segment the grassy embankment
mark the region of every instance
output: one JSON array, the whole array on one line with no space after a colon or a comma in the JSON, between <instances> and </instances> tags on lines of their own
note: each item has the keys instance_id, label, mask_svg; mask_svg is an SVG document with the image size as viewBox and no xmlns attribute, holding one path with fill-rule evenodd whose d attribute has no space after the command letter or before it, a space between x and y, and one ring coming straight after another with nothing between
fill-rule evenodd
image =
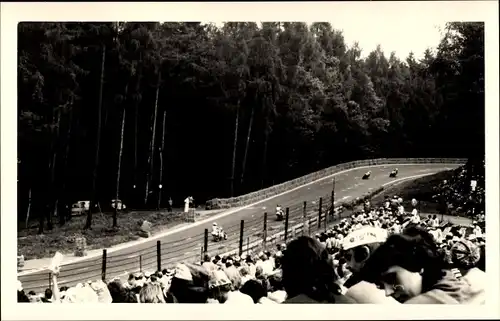
<instances>
[{"instance_id":1,"label":"grassy embankment","mask_svg":"<svg viewBox=\"0 0 500 321\"><path fill-rule=\"evenodd\" d=\"M179 210L169 213L165 210L159 211L133 211L120 213L118 219L119 229L112 229L112 217L111 213L95 213L93 216L93 226L92 230L84 231L82 229L85 224L86 216L75 216L62 227L54 223L54 228L50 231L46 230L44 234L37 235L37 224L32 225L27 229L23 229L18 231L17 243L18 247L18 255L23 254L26 260L33 259L44 258L52 256L58 251L64 254L70 254L74 252L75 246L75 238L82 235L86 238L88 250L107 248L126 242L136 240L140 238L137 234L140 230L140 225L142 221L146 220L152 223L151 235L153 235L184 223L184 213ZM221 211L197 211L197 218L211 216Z\"/></svg>"}]
</instances>

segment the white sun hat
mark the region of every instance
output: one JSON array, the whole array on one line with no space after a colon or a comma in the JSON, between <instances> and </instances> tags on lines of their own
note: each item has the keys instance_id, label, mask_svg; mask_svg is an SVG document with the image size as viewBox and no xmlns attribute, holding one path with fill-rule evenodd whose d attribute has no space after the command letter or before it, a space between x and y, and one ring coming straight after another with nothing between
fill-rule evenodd
<instances>
[{"instance_id":1,"label":"white sun hat","mask_svg":"<svg viewBox=\"0 0 500 321\"><path fill-rule=\"evenodd\" d=\"M348 250L359 246L368 244L385 242L388 235L387 230L370 226L365 226L361 228L354 231L349 234L343 239L342 246L344 250Z\"/></svg>"}]
</instances>

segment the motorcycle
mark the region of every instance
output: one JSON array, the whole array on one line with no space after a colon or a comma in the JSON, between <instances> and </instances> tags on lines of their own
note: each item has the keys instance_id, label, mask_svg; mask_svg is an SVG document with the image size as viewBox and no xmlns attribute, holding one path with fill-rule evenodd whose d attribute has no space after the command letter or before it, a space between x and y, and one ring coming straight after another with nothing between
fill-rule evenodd
<instances>
[{"instance_id":1,"label":"motorcycle","mask_svg":"<svg viewBox=\"0 0 500 321\"><path fill-rule=\"evenodd\" d=\"M366 173L365 173L362 178L362 179L366 180L367 178L368 180L371 174L371 171L370 171Z\"/></svg>"},{"instance_id":2,"label":"motorcycle","mask_svg":"<svg viewBox=\"0 0 500 321\"><path fill-rule=\"evenodd\" d=\"M214 242L218 242L223 240L227 240L227 235L224 231L220 231L217 233L218 232L214 232L212 233L213 239Z\"/></svg>"},{"instance_id":3,"label":"motorcycle","mask_svg":"<svg viewBox=\"0 0 500 321\"><path fill-rule=\"evenodd\" d=\"M276 211L277 222L278 221L282 221L284 217L284 213L283 210L280 210Z\"/></svg>"},{"instance_id":4,"label":"motorcycle","mask_svg":"<svg viewBox=\"0 0 500 321\"><path fill-rule=\"evenodd\" d=\"M398 172L397 168L396 170L390 171L392 172L388 175L392 178L395 178L397 176Z\"/></svg>"}]
</instances>

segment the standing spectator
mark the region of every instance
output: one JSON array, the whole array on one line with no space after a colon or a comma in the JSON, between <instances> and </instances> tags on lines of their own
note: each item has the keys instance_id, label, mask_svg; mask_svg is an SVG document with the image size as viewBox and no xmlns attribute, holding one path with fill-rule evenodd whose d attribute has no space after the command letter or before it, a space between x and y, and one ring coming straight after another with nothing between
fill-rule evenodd
<instances>
[{"instance_id":1,"label":"standing spectator","mask_svg":"<svg viewBox=\"0 0 500 321\"><path fill-rule=\"evenodd\" d=\"M167 204L168 207L167 208L168 212L172 212L173 206L173 202L171 197L170 196Z\"/></svg>"},{"instance_id":2,"label":"standing spectator","mask_svg":"<svg viewBox=\"0 0 500 321\"><path fill-rule=\"evenodd\" d=\"M184 201L185 205L184 206L184 213L188 213L189 212L190 204L190 197L187 197Z\"/></svg>"}]
</instances>

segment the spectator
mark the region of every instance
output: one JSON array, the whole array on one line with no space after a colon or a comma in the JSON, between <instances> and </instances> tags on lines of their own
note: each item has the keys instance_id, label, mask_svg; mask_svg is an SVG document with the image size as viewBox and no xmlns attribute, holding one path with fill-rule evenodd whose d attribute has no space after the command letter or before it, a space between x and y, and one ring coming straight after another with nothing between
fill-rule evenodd
<instances>
[{"instance_id":1,"label":"spectator","mask_svg":"<svg viewBox=\"0 0 500 321\"><path fill-rule=\"evenodd\" d=\"M108 289L112 299L113 304L114 303L135 303L138 301L137 300L134 293L133 292L128 290L119 280L112 280L108 285Z\"/></svg>"},{"instance_id":2,"label":"spectator","mask_svg":"<svg viewBox=\"0 0 500 321\"><path fill-rule=\"evenodd\" d=\"M98 281L90 283L89 286L97 295L99 304L100 303L110 303L112 302L112 298L107 286L102 280L98 280Z\"/></svg>"},{"instance_id":3,"label":"spectator","mask_svg":"<svg viewBox=\"0 0 500 321\"><path fill-rule=\"evenodd\" d=\"M173 204L172 198L170 197L169 196L168 205L168 209L167 207L168 212L172 212Z\"/></svg>"},{"instance_id":4,"label":"spectator","mask_svg":"<svg viewBox=\"0 0 500 321\"><path fill-rule=\"evenodd\" d=\"M257 266L256 268L255 279L259 281L266 290L267 292L270 288L270 285L266 274L265 274L262 266Z\"/></svg>"},{"instance_id":5,"label":"spectator","mask_svg":"<svg viewBox=\"0 0 500 321\"><path fill-rule=\"evenodd\" d=\"M222 304L253 304L253 301L251 297L238 291L231 291L232 283L224 272L220 270L212 272L208 285L210 297L215 300Z\"/></svg>"},{"instance_id":6,"label":"spectator","mask_svg":"<svg viewBox=\"0 0 500 321\"><path fill-rule=\"evenodd\" d=\"M205 254L204 257L204 259L202 265L208 272L212 271L217 269L217 268L216 264L213 263L209 255Z\"/></svg>"},{"instance_id":7,"label":"spectator","mask_svg":"<svg viewBox=\"0 0 500 321\"><path fill-rule=\"evenodd\" d=\"M346 251L345 257L347 262L347 266L353 274L346 282L344 285L347 289L362 280L359 274L364 264L376 248L386 240L387 236L387 231L383 229L379 229L367 226L366 226L351 233L344 238L343 246L343 250Z\"/></svg>"},{"instance_id":8,"label":"spectator","mask_svg":"<svg viewBox=\"0 0 500 321\"><path fill-rule=\"evenodd\" d=\"M378 289L374 285L364 281L362 273L361 273L365 263L369 259L371 255L387 238L387 230L366 226L351 233L344 239L343 248L345 252L344 257L346 261L346 266L352 274L349 276L343 276L348 279L344 282L340 280L345 296L353 300L358 303L385 304L391 304L395 303L393 299L388 298ZM345 274L345 272L340 274Z\"/></svg>"},{"instance_id":9,"label":"spectator","mask_svg":"<svg viewBox=\"0 0 500 321\"><path fill-rule=\"evenodd\" d=\"M238 291L242 285L242 278L240 274L240 272L234 265L233 266L231 261L228 261L229 265L230 263L231 265L227 267L224 271L226 275L231 282L231 290L234 291Z\"/></svg>"},{"instance_id":10,"label":"spectator","mask_svg":"<svg viewBox=\"0 0 500 321\"><path fill-rule=\"evenodd\" d=\"M243 285L240 292L249 296L253 299L254 303L261 303L263 300L265 303L269 303L266 301L267 297L267 292L264 288L261 283L255 280L249 280ZM271 301L272 303L276 303L277 302Z\"/></svg>"},{"instance_id":11,"label":"spectator","mask_svg":"<svg viewBox=\"0 0 500 321\"><path fill-rule=\"evenodd\" d=\"M282 303L286 300L287 296L287 294L284 288L282 280L282 272L280 269L279 271L275 273L269 277L270 290L269 290L267 295L269 299L276 302L277 303Z\"/></svg>"},{"instance_id":12,"label":"spectator","mask_svg":"<svg viewBox=\"0 0 500 321\"><path fill-rule=\"evenodd\" d=\"M247 281L252 279L252 277L250 275L250 270L248 266L243 266L238 269L238 270L240 274L241 278L241 284L244 285Z\"/></svg>"},{"instance_id":13,"label":"spectator","mask_svg":"<svg viewBox=\"0 0 500 321\"><path fill-rule=\"evenodd\" d=\"M451 260L452 266L459 269L462 275L464 275L478 264L481 256L481 252L479 247L469 240L461 239L452 245L450 250Z\"/></svg>"},{"instance_id":14,"label":"spectator","mask_svg":"<svg viewBox=\"0 0 500 321\"><path fill-rule=\"evenodd\" d=\"M41 298L42 302L47 303L51 303L53 294L51 289L47 288L45 291L44 296Z\"/></svg>"},{"instance_id":15,"label":"spectator","mask_svg":"<svg viewBox=\"0 0 500 321\"><path fill-rule=\"evenodd\" d=\"M391 296L400 302L411 304L451 304L484 303L484 289L476 289L471 292L471 286L464 280L456 278L451 271L446 269L446 265L442 252L429 234L424 230L416 228L409 228L402 234L390 236L385 243L376 250L365 264L363 271L365 278L383 288L387 296Z\"/></svg>"},{"instance_id":16,"label":"spectator","mask_svg":"<svg viewBox=\"0 0 500 321\"><path fill-rule=\"evenodd\" d=\"M350 301L342 295L340 288L336 283L334 267L326 249L316 240L306 236L302 236L289 243L282 259L283 283L285 289L288 295L288 299L283 303L350 303Z\"/></svg>"},{"instance_id":17,"label":"spectator","mask_svg":"<svg viewBox=\"0 0 500 321\"><path fill-rule=\"evenodd\" d=\"M139 302L142 303L166 303L164 295L160 286L158 283L147 283L141 290L139 294Z\"/></svg>"},{"instance_id":18,"label":"spectator","mask_svg":"<svg viewBox=\"0 0 500 321\"><path fill-rule=\"evenodd\" d=\"M177 264L175 268L175 272L168 293L172 298L180 303L203 303L207 302L208 294L204 279L206 275L208 279L208 273L200 269L196 270L192 265L182 264ZM192 275L194 271L196 275Z\"/></svg>"},{"instance_id":19,"label":"spectator","mask_svg":"<svg viewBox=\"0 0 500 321\"><path fill-rule=\"evenodd\" d=\"M17 299L19 303L29 303L30 301L29 297L25 294L24 290L19 291L18 289L18 295Z\"/></svg>"}]
</instances>

